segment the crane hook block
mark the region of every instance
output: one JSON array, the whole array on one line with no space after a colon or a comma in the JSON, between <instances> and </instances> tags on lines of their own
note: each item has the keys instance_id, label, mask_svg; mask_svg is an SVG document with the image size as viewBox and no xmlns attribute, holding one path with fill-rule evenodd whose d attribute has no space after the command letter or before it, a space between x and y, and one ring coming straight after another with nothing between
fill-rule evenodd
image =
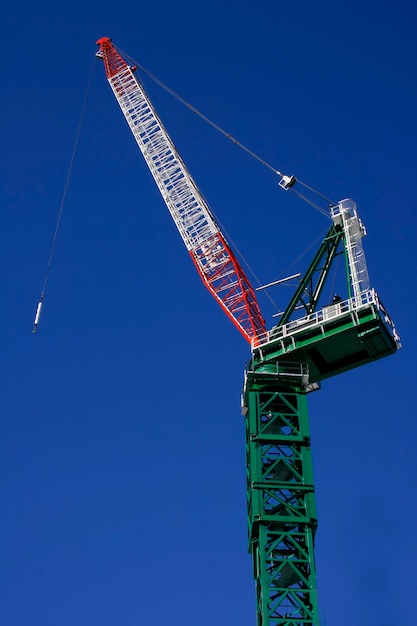
<instances>
[{"instance_id":1,"label":"crane hook block","mask_svg":"<svg viewBox=\"0 0 417 626\"><path fill-rule=\"evenodd\" d=\"M38 326L42 308L42 303L43 305L42 299L41 299L38 304L35 316L34 324L32 333L33 331L34 335L37 331Z\"/></svg>"},{"instance_id":2,"label":"crane hook block","mask_svg":"<svg viewBox=\"0 0 417 626\"><path fill-rule=\"evenodd\" d=\"M281 187L285 190L287 190L294 186L296 182L296 177L292 176L283 175L281 179L278 184Z\"/></svg>"}]
</instances>

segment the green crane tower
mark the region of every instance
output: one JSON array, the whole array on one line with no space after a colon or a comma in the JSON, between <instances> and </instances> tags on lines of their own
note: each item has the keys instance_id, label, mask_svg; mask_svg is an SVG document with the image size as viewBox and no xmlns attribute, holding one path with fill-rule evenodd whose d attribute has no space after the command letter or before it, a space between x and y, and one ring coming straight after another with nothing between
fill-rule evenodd
<instances>
[{"instance_id":1,"label":"green crane tower","mask_svg":"<svg viewBox=\"0 0 417 626\"><path fill-rule=\"evenodd\" d=\"M96 43L101 47L96 55L103 59L108 81L201 278L214 298L251 346L251 359L246 369L241 408L246 421L247 497L249 550L253 558L258 626L319 626L314 546L317 523L306 394L319 388L322 380L393 353L401 346L393 324L374 289L370 285L362 243L365 231L352 200L344 200L330 207L331 226L304 277L294 275L298 282L288 307L280 316L278 324L268 332L258 304L256 294L160 120L135 72L137 64L129 65L108 37L103 37ZM323 291L333 267L342 257L345 269L343 296L336 296L331 303L325 301ZM284 190L292 190L300 181L274 170L281 178L279 184Z\"/></svg>"},{"instance_id":2,"label":"green crane tower","mask_svg":"<svg viewBox=\"0 0 417 626\"><path fill-rule=\"evenodd\" d=\"M361 239L365 233L352 200L344 200L331 209L333 223L278 324L252 352L252 358L246 371L242 402L246 423L247 489L249 550L252 554L256 584L258 626L295 626L319 624L314 546L317 523L306 395L319 388L322 380L393 353L400 347L400 341L392 322L375 291L370 287ZM345 259L347 298L335 297L333 302L318 310L317 305L333 265L340 255ZM300 308L304 311L303 317L294 317Z\"/></svg>"}]
</instances>

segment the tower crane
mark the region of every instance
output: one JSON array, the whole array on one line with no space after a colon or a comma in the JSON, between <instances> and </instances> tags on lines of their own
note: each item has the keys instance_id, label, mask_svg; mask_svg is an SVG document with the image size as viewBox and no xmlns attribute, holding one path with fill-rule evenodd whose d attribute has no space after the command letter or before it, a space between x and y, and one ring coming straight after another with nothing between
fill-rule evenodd
<instances>
[{"instance_id":1,"label":"tower crane","mask_svg":"<svg viewBox=\"0 0 417 626\"><path fill-rule=\"evenodd\" d=\"M370 285L362 241L366 232L352 200L345 199L330 206L331 225L304 276L297 275L298 284L288 305L271 330L267 329L253 288L163 125L135 71L109 38L103 37L97 41L109 83L190 255L203 282L232 322L251 345L251 359L245 370L242 403L246 432L246 468L249 551L252 555L256 594L257 626L319 626L314 544L317 522L306 394L319 388L322 380L394 353L402 345L394 325L375 290ZM338 297L323 306L323 290L332 268L338 258L345 259L346 298ZM279 184L285 191L297 184L296 178L278 173L281 177Z\"/></svg>"}]
</instances>

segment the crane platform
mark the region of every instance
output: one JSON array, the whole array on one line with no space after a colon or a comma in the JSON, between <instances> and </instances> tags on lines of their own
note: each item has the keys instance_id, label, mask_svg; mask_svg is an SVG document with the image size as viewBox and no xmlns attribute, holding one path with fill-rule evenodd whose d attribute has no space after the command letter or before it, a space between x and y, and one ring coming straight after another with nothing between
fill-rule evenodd
<instances>
[{"instance_id":1,"label":"crane platform","mask_svg":"<svg viewBox=\"0 0 417 626\"><path fill-rule=\"evenodd\" d=\"M400 345L400 340L392 321L373 288L359 295L325 307L308 315L274 328L260 340L254 351L254 363L256 370L276 371L277 363L306 363L309 373L309 383L317 383L324 379L341 373L396 352Z\"/></svg>"}]
</instances>

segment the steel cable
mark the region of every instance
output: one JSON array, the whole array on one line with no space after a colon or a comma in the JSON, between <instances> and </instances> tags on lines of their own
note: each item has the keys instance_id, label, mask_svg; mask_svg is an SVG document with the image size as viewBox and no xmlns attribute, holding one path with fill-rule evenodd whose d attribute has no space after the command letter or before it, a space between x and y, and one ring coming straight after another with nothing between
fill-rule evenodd
<instances>
[{"instance_id":1,"label":"steel cable","mask_svg":"<svg viewBox=\"0 0 417 626\"><path fill-rule=\"evenodd\" d=\"M236 139L231 134L226 131L174 91L126 53L120 49L116 48L120 54L150 78L154 82L173 97L229 140L267 168L276 174L282 177L284 174ZM296 177L296 182L314 194L323 199L331 205L337 204L317 190L302 181ZM297 194L303 200L320 212L330 218L327 211L307 198L302 194Z\"/></svg>"},{"instance_id":2,"label":"steel cable","mask_svg":"<svg viewBox=\"0 0 417 626\"><path fill-rule=\"evenodd\" d=\"M66 178L62 197L59 210L52 242L50 249L49 256L41 293L37 307L33 327L33 333L37 332L38 326L43 304L45 293L57 240L60 225L66 198L68 191L73 165L78 144L80 133L85 112L95 64L95 59L94 57L89 76L86 91L84 98L72 152Z\"/></svg>"}]
</instances>

